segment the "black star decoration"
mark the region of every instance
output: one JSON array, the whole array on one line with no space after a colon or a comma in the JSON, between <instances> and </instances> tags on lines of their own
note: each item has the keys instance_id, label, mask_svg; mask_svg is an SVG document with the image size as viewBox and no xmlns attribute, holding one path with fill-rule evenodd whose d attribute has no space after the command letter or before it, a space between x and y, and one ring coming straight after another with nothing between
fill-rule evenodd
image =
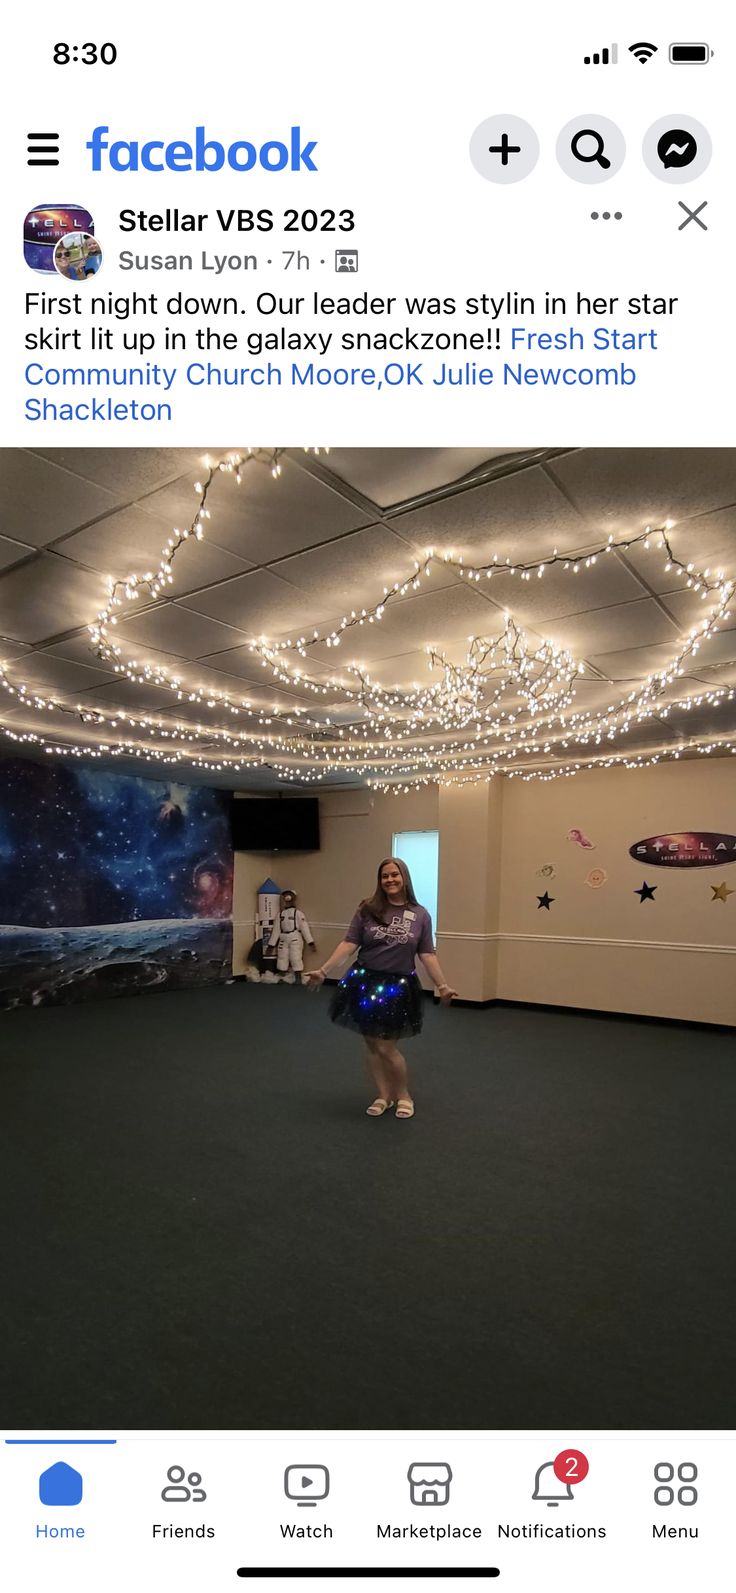
<instances>
[{"instance_id":1,"label":"black star decoration","mask_svg":"<svg viewBox=\"0 0 736 1593\"><path fill-rule=\"evenodd\" d=\"M640 904L647 900L654 900L654 894L657 888L649 885L644 881L640 889L633 892L640 897Z\"/></svg>"},{"instance_id":2,"label":"black star decoration","mask_svg":"<svg viewBox=\"0 0 736 1593\"><path fill-rule=\"evenodd\" d=\"M555 901L555 898L551 898L546 890L542 896L538 896L538 910L541 908L545 908L549 910L551 902Z\"/></svg>"}]
</instances>

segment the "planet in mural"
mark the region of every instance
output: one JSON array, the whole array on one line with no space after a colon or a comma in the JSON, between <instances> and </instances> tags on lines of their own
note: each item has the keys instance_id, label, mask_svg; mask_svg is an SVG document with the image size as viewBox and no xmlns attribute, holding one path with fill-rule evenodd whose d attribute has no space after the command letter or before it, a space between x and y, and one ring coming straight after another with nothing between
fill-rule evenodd
<instances>
[{"instance_id":1,"label":"planet in mural","mask_svg":"<svg viewBox=\"0 0 736 1593\"><path fill-rule=\"evenodd\" d=\"M231 901L232 893L232 880L219 861L209 859L195 866L193 874L194 898L198 912L210 916L218 915L224 909L228 911L227 903Z\"/></svg>"}]
</instances>

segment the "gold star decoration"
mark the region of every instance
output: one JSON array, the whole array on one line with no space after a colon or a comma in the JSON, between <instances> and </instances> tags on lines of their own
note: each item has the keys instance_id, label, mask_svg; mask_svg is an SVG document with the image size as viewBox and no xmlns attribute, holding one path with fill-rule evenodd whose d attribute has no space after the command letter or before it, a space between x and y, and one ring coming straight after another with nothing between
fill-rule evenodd
<instances>
[{"instance_id":1,"label":"gold star decoration","mask_svg":"<svg viewBox=\"0 0 736 1593\"><path fill-rule=\"evenodd\" d=\"M720 900L725 903L729 895L734 894L734 891L727 886L725 882L716 887L711 885L712 895L712 901Z\"/></svg>"}]
</instances>

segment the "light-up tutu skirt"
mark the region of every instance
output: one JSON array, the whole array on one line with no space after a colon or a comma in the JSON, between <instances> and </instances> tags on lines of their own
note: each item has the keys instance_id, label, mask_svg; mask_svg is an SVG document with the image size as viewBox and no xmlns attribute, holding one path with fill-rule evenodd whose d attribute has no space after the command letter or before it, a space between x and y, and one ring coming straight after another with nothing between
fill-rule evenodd
<instances>
[{"instance_id":1,"label":"light-up tutu skirt","mask_svg":"<svg viewBox=\"0 0 736 1593\"><path fill-rule=\"evenodd\" d=\"M329 1015L333 1022L371 1039L394 1039L410 1037L419 1033L422 1027L422 991L416 971L403 975L370 971L360 963L351 968L336 988L332 996Z\"/></svg>"}]
</instances>

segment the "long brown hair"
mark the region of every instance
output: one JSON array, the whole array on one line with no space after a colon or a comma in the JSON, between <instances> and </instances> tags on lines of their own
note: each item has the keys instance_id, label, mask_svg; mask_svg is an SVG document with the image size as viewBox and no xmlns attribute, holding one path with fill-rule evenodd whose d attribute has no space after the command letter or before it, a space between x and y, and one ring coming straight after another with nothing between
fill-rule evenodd
<instances>
[{"instance_id":1,"label":"long brown hair","mask_svg":"<svg viewBox=\"0 0 736 1593\"><path fill-rule=\"evenodd\" d=\"M383 922L384 915L391 904L383 889L381 882L382 871L387 864L394 863L399 870L403 878L405 900L408 905L417 906L418 904L408 867L401 859L394 857L383 858L378 867L376 889L372 897L363 899L359 904L358 911L362 916L370 918L379 923Z\"/></svg>"}]
</instances>

